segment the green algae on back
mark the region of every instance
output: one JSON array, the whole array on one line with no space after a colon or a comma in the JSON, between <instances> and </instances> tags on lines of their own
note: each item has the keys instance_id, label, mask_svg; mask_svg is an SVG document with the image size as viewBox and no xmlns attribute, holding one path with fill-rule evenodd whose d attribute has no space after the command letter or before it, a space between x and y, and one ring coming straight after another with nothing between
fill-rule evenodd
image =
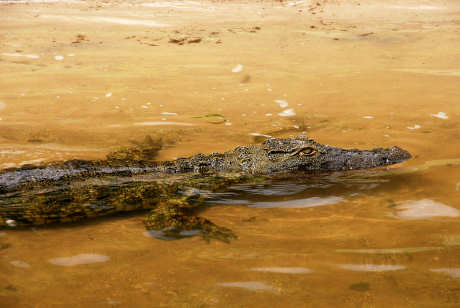
<instances>
[{"instance_id":1,"label":"green algae on back","mask_svg":"<svg viewBox=\"0 0 460 308\"><path fill-rule=\"evenodd\" d=\"M204 207L204 200L207 192L221 191L234 184L259 181L273 177L294 177L301 174L381 167L401 162L411 157L409 153L397 147L385 149L379 148L371 150L348 150L320 144L304 136L293 138L271 138L258 145L240 146L229 152L206 155L202 154L170 161L155 163L152 158L162 146L148 137L144 142L145 146L121 150L108 156L107 160L95 161L76 160L39 166L31 166L0 172L0 226L21 226L71 222L121 212L144 210L151 210L144 223L148 230L161 230L171 236L176 235L185 230L199 230L202 237L224 240L234 237L233 233L227 228L217 226L208 220L197 216L197 212Z\"/></svg>"}]
</instances>

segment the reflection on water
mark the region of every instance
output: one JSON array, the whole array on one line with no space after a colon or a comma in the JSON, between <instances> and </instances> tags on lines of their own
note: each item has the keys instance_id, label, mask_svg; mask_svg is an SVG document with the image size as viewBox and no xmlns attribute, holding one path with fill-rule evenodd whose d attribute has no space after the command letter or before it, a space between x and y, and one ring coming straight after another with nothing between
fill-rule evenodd
<instances>
[{"instance_id":1,"label":"reflection on water","mask_svg":"<svg viewBox=\"0 0 460 308\"><path fill-rule=\"evenodd\" d=\"M175 231L171 228L165 228L165 229L157 231L153 230L148 230L144 232L144 236L169 241L181 239L183 238L196 236L200 234L202 232L199 230L183 230L173 235L175 236L171 236L171 231Z\"/></svg>"},{"instance_id":2,"label":"reflection on water","mask_svg":"<svg viewBox=\"0 0 460 308\"><path fill-rule=\"evenodd\" d=\"M428 199L425 199L417 201L405 201L400 205L394 208L399 211L395 216L399 218L410 219L422 219L441 216L448 217L456 217L460 216L460 211L456 209L435 201Z\"/></svg>"},{"instance_id":3,"label":"reflection on water","mask_svg":"<svg viewBox=\"0 0 460 308\"><path fill-rule=\"evenodd\" d=\"M69 257L54 258L49 260L49 262L56 265L67 266L73 266L78 265L96 263L109 261L110 257L104 255L96 254L79 254Z\"/></svg>"},{"instance_id":4,"label":"reflection on water","mask_svg":"<svg viewBox=\"0 0 460 308\"><path fill-rule=\"evenodd\" d=\"M378 272L402 270L407 268L405 266L395 265L387 265L367 264L344 264L338 266L341 267L341 268L354 271L376 272Z\"/></svg>"},{"instance_id":5,"label":"reflection on water","mask_svg":"<svg viewBox=\"0 0 460 308\"><path fill-rule=\"evenodd\" d=\"M366 254L400 254L417 253L422 252L435 251L444 249L444 247L408 247L406 248L394 248L372 249L337 249L336 251L340 253Z\"/></svg>"},{"instance_id":6,"label":"reflection on water","mask_svg":"<svg viewBox=\"0 0 460 308\"><path fill-rule=\"evenodd\" d=\"M10 261L9 263L17 267L24 268L29 268L30 266L29 264L23 261L17 260L12 260L14 261Z\"/></svg>"},{"instance_id":7,"label":"reflection on water","mask_svg":"<svg viewBox=\"0 0 460 308\"><path fill-rule=\"evenodd\" d=\"M304 208L320 206L334 204L339 203L345 200L344 198L335 196L331 196L327 197L314 197L303 199L285 201L271 202L259 202L253 203L249 205L250 207L263 208L271 208L275 207L284 208Z\"/></svg>"},{"instance_id":8,"label":"reflection on water","mask_svg":"<svg viewBox=\"0 0 460 308\"><path fill-rule=\"evenodd\" d=\"M443 273L455 278L460 278L460 268L439 268L437 269L431 269L432 272Z\"/></svg>"},{"instance_id":9,"label":"reflection on water","mask_svg":"<svg viewBox=\"0 0 460 308\"><path fill-rule=\"evenodd\" d=\"M262 282L252 281L250 282L232 282L218 283L218 285L226 287L239 288L245 289L253 291L269 291L273 292L277 291L275 288Z\"/></svg>"},{"instance_id":10,"label":"reflection on water","mask_svg":"<svg viewBox=\"0 0 460 308\"><path fill-rule=\"evenodd\" d=\"M301 267L256 267L250 269L253 271L268 272L279 273L298 274L307 274L312 272L310 269Z\"/></svg>"}]
</instances>

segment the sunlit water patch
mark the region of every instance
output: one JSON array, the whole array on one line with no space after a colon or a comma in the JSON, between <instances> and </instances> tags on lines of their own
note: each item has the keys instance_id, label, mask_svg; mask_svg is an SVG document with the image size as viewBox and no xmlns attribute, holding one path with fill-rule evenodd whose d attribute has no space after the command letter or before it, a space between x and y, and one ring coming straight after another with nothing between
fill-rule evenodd
<instances>
[{"instance_id":1,"label":"sunlit water patch","mask_svg":"<svg viewBox=\"0 0 460 308\"><path fill-rule=\"evenodd\" d=\"M308 274L312 272L310 269L301 267L254 267L256 268L251 268L252 271L267 272L277 273L296 274Z\"/></svg>"},{"instance_id":2,"label":"sunlit water patch","mask_svg":"<svg viewBox=\"0 0 460 308\"><path fill-rule=\"evenodd\" d=\"M347 270L358 271L374 272L393 271L406 269L406 267L405 266L395 265L387 265L367 264L342 264L344 265L339 265L339 267Z\"/></svg>"},{"instance_id":3,"label":"sunlit water patch","mask_svg":"<svg viewBox=\"0 0 460 308\"><path fill-rule=\"evenodd\" d=\"M111 258L108 256L97 254L79 254L69 257L54 258L49 260L49 262L56 265L65 266L72 266L86 264L105 262L109 260Z\"/></svg>"},{"instance_id":4,"label":"sunlit water patch","mask_svg":"<svg viewBox=\"0 0 460 308\"><path fill-rule=\"evenodd\" d=\"M435 217L456 217L460 216L460 211L454 208L432 200L428 199L424 199L417 201L409 201L405 202L401 205L394 207L398 212L394 216L399 218L408 219L423 219Z\"/></svg>"},{"instance_id":5,"label":"sunlit water patch","mask_svg":"<svg viewBox=\"0 0 460 308\"><path fill-rule=\"evenodd\" d=\"M254 291L269 291L273 292L277 291L275 288L262 282L252 281L250 282L232 282L218 283L219 286L236 288L240 288L249 290Z\"/></svg>"}]
</instances>

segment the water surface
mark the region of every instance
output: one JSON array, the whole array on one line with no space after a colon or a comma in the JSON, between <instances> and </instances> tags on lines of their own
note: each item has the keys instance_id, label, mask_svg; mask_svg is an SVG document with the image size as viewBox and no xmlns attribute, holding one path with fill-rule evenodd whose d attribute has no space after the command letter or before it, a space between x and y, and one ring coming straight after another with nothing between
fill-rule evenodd
<instances>
[{"instance_id":1,"label":"water surface","mask_svg":"<svg viewBox=\"0 0 460 308\"><path fill-rule=\"evenodd\" d=\"M310 6L307 2L220 3L172 2L101 3L97 2L41 1L31 4L4 2L0 4L0 64L0 169L65 159L100 159L113 150L140 142L147 134L164 142L158 160L173 159L199 153L223 152L240 145L264 141L268 136L285 137L306 134L320 142L347 148L369 148L399 145L415 156L406 163L380 170L318 175L279 181L242 183L209 195L208 208L199 214L231 230L239 237L229 243L202 240L198 230L188 231L178 241L144 229L142 213L95 220L77 224L16 230L10 229L0 231L0 302L2 307L334 307L456 307L460 301L460 191L460 138L458 6L455 1L429 1L420 6L416 1L357 4L345 2Z\"/></svg>"}]
</instances>

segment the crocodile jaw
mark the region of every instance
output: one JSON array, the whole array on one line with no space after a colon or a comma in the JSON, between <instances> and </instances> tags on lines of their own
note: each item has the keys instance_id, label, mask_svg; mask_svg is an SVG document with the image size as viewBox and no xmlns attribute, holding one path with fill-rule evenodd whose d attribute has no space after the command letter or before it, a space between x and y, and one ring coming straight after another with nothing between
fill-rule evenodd
<instances>
[{"instance_id":1,"label":"crocodile jaw","mask_svg":"<svg viewBox=\"0 0 460 308\"><path fill-rule=\"evenodd\" d=\"M386 149L378 148L371 150L350 150L327 146L323 148L323 156L321 160L320 170L329 171L365 169L382 167L395 164L400 163L409 159L412 157L410 153L405 150L395 146Z\"/></svg>"}]
</instances>

